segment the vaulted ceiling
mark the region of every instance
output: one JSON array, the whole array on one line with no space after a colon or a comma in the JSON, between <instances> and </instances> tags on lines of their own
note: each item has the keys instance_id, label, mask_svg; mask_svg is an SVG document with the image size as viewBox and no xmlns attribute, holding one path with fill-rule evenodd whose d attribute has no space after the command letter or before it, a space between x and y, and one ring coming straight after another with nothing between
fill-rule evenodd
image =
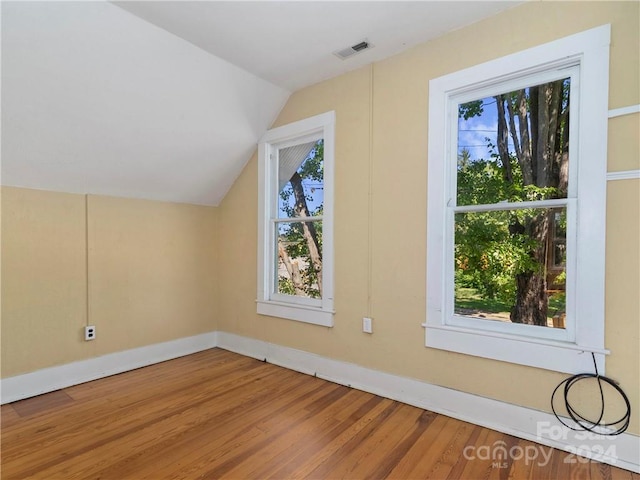
<instances>
[{"instance_id":1,"label":"vaulted ceiling","mask_svg":"<svg viewBox=\"0 0 640 480\"><path fill-rule=\"evenodd\" d=\"M2 184L75 193L86 193L210 205L218 205L256 148L256 143L273 122L291 92L379 60L522 2L312 2L189 1L95 2L2 2ZM343 61L331 53L366 39L374 47Z\"/></svg>"}]
</instances>

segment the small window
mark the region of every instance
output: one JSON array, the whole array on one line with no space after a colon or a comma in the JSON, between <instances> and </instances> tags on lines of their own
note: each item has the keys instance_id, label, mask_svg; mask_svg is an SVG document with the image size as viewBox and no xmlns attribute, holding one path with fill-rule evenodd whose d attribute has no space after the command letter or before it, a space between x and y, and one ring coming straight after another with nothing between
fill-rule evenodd
<instances>
[{"instance_id":1,"label":"small window","mask_svg":"<svg viewBox=\"0 0 640 480\"><path fill-rule=\"evenodd\" d=\"M258 313L327 326L333 325L333 159L334 113L330 112L271 130L264 136L259 148L259 185L260 189Z\"/></svg>"},{"instance_id":2,"label":"small window","mask_svg":"<svg viewBox=\"0 0 640 480\"><path fill-rule=\"evenodd\" d=\"M579 34L430 81L428 254L426 346L567 372L589 369L590 356L578 355L581 351L596 352L603 367L604 339L604 230L606 170L607 84L609 26Z\"/></svg>"}]
</instances>

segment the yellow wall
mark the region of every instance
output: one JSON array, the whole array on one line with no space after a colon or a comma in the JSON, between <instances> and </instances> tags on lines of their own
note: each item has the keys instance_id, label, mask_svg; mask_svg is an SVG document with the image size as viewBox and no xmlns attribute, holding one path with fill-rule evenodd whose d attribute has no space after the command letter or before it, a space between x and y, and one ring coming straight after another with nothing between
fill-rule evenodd
<instances>
[{"instance_id":1,"label":"yellow wall","mask_svg":"<svg viewBox=\"0 0 640 480\"><path fill-rule=\"evenodd\" d=\"M86 274L85 261L86 253L84 200L82 196L2 187L2 345L1 352L3 377L92 356L93 348L81 340L86 318Z\"/></svg>"},{"instance_id":2,"label":"yellow wall","mask_svg":"<svg viewBox=\"0 0 640 480\"><path fill-rule=\"evenodd\" d=\"M96 356L216 330L217 291L217 213L216 208L158 202L70 194L2 187L2 378ZM97 336L94 341L84 342L84 325L96 325Z\"/></svg>"},{"instance_id":3,"label":"yellow wall","mask_svg":"<svg viewBox=\"0 0 640 480\"><path fill-rule=\"evenodd\" d=\"M257 162L254 156L220 207L220 245L225 254L220 258L221 290L219 329L392 373L548 412L550 393L566 375L521 366L426 348L421 324L425 319L426 209L428 85L429 79L606 23L612 23L610 87L610 109L639 104L639 6L638 2L532 2L452 33L384 61L294 93L276 121L277 126L330 110L336 110L335 285L335 327L325 328L256 314L256 216ZM640 398L638 382L640 338L638 293L640 286L638 180L610 181L607 212L606 345L612 352L607 361L607 374L620 381L637 411ZM610 120L609 172L640 168L638 114ZM361 317L374 317L374 335L361 333ZM638 416L633 417L630 431L640 433Z\"/></svg>"}]
</instances>

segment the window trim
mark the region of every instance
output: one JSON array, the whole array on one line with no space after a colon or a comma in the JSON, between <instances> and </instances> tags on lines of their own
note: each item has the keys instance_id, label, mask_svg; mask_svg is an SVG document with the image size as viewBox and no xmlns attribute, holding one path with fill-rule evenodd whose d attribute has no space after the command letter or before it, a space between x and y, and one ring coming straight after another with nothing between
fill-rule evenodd
<instances>
[{"instance_id":1,"label":"window trim","mask_svg":"<svg viewBox=\"0 0 640 480\"><path fill-rule=\"evenodd\" d=\"M608 85L610 24L592 29L430 80L429 86L428 209L427 266L427 316L425 324L425 346L567 373L576 373L593 370L591 355L580 355L580 352L595 352L600 373L604 372L604 356L609 353L604 347L605 230L608 103ZM575 317L580 319L575 328L575 340L564 341L540 338L522 334L510 334L449 324L445 314L447 282L453 282L448 264L447 241L452 241L448 232L447 208L450 182L449 160L452 116L458 112L451 111L449 98L468 92L473 92L535 73L576 65L580 67L579 84L580 107L576 123L579 130L577 146L577 187L582 194L578 198L577 215L575 292L568 291L575 299Z\"/></svg>"},{"instance_id":2,"label":"window trim","mask_svg":"<svg viewBox=\"0 0 640 480\"><path fill-rule=\"evenodd\" d=\"M333 249L334 229L333 222L334 186L335 116L335 112L331 111L268 130L260 141L258 148L258 243L257 314L283 318L333 328L334 306L334 272ZM296 143L318 133L324 140L324 195L322 220L323 235L322 256L323 294L322 299L307 299L273 293L275 274L272 260L275 249L272 217L277 219L276 185L277 181L277 164L270 154L274 148L278 148ZM314 220L319 217L309 217Z\"/></svg>"}]
</instances>

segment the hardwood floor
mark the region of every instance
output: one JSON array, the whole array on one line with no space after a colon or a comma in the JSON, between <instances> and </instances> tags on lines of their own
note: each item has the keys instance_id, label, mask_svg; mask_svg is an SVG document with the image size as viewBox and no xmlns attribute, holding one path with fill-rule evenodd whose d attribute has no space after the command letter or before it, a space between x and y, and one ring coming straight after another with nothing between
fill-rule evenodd
<instances>
[{"instance_id":1,"label":"hardwood floor","mask_svg":"<svg viewBox=\"0 0 640 480\"><path fill-rule=\"evenodd\" d=\"M214 349L7 405L2 406L1 479L50 479L289 479L307 478L394 479L640 479L636 474L588 460L367 393L358 391L219 349ZM502 446L515 455L493 460L477 448ZM534 460L515 459L525 452L539 456Z\"/></svg>"}]
</instances>

